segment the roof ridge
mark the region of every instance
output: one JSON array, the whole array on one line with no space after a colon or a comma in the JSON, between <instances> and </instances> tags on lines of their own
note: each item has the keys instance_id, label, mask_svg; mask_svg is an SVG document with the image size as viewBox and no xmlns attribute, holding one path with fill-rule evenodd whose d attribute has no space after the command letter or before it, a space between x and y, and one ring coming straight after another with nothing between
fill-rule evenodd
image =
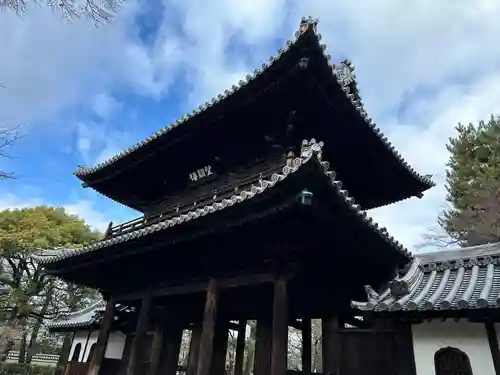
<instances>
[{"instance_id":1,"label":"roof ridge","mask_svg":"<svg viewBox=\"0 0 500 375\"><path fill-rule=\"evenodd\" d=\"M249 188L244 190L228 199L223 199L219 202L215 202L179 215L137 230L76 249L61 253L52 257L45 257L39 260L43 265L84 253L98 250L155 232L164 230L171 227L218 211L227 207L232 206L257 195L274 186L296 172L311 160L315 160L320 164L332 187L348 206L352 210L373 230L404 255L413 260L411 253L388 233L386 228L378 225L359 205L355 204L354 198L350 197L347 191L342 189L342 182L336 179L336 173L330 169L330 163L322 160L322 151L323 143L313 139L309 141L305 140L302 143L300 156L295 158L290 165L285 165L280 173L273 173L268 179L260 180L258 185L254 184Z\"/></svg>"},{"instance_id":2,"label":"roof ridge","mask_svg":"<svg viewBox=\"0 0 500 375\"><path fill-rule=\"evenodd\" d=\"M495 242L493 243L488 243L480 245L469 246L460 248L442 250L440 251L417 254L415 256L420 259L423 265L427 265L432 263L439 264L446 262L451 262L473 258L500 257L500 242Z\"/></svg>"}]
</instances>

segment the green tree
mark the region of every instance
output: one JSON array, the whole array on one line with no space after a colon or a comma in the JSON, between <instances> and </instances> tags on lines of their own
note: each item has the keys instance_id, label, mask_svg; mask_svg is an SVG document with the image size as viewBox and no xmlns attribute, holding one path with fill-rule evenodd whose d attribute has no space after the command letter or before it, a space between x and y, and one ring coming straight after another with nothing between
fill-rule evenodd
<instances>
[{"instance_id":1,"label":"green tree","mask_svg":"<svg viewBox=\"0 0 500 375\"><path fill-rule=\"evenodd\" d=\"M447 149L450 153L446 177L447 199L449 206L439 218L439 222L443 229L456 241L462 245L475 245L500 240L500 119L492 116L488 122L480 122L476 125L472 124L465 125L460 124L456 127L457 135L449 139Z\"/></svg>"},{"instance_id":2,"label":"green tree","mask_svg":"<svg viewBox=\"0 0 500 375\"><path fill-rule=\"evenodd\" d=\"M69 285L46 274L33 256L40 253L44 249L61 249L79 246L95 241L101 236L77 217L66 213L64 209L44 206L23 209L0 211L0 257L3 267L2 284L6 290L1 301L0 312L4 318L0 339L0 362L4 361L6 356L15 344L16 338L25 338L22 331L31 327L28 355L29 359L35 349L37 337L43 320L57 317L58 315L80 307L95 296L95 292L87 289ZM26 346L21 350L26 353ZM27 339L20 342L26 343Z\"/></svg>"}]
</instances>

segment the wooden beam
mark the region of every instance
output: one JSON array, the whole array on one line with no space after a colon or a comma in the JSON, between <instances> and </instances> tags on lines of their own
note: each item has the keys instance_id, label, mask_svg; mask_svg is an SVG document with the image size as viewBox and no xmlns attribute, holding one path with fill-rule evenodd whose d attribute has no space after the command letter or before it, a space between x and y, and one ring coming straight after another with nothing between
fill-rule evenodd
<instances>
[{"instance_id":1,"label":"wooden beam","mask_svg":"<svg viewBox=\"0 0 500 375\"><path fill-rule=\"evenodd\" d=\"M209 375L210 371L211 363L213 352L213 346L214 332L217 314L218 297L217 284L214 279L211 278L207 289L205 307L199 349L199 355L196 375Z\"/></svg>"},{"instance_id":2,"label":"wooden beam","mask_svg":"<svg viewBox=\"0 0 500 375\"><path fill-rule=\"evenodd\" d=\"M210 285L210 280L205 280L203 281L193 282L180 285L166 285L158 286L148 290L149 294L153 297L178 295L189 294L206 291ZM274 278L269 273L258 273L254 274L238 276L217 280L217 287L219 290L244 286L268 283L273 282ZM114 294L112 298L113 301L118 302L128 301L140 299L145 292L141 291L122 294Z\"/></svg>"},{"instance_id":3,"label":"wooden beam","mask_svg":"<svg viewBox=\"0 0 500 375\"><path fill-rule=\"evenodd\" d=\"M238 329L236 347L235 362L234 375L243 375L244 356L245 344L247 321L241 318L238 323Z\"/></svg>"},{"instance_id":4,"label":"wooden beam","mask_svg":"<svg viewBox=\"0 0 500 375\"><path fill-rule=\"evenodd\" d=\"M191 333L190 347L189 349L187 369L186 375L195 375L197 370L199 349L202 327L202 323L200 320L199 322L195 322L192 328Z\"/></svg>"},{"instance_id":5,"label":"wooden beam","mask_svg":"<svg viewBox=\"0 0 500 375\"><path fill-rule=\"evenodd\" d=\"M87 374L90 375L99 375L100 368L103 361L108 340L109 336L110 329L115 313L115 305L112 301L108 301L105 310L101 324L96 345L94 348L90 361Z\"/></svg>"},{"instance_id":6,"label":"wooden beam","mask_svg":"<svg viewBox=\"0 0 500 375\"><path fill-rule=\"evenodd\" d=\"M499 343L494 322L490 321L485 323L485 327L493 362L496 375L500 375L500 350Z\"/></svg>"},{"instance_id":7,"label":"wooden beam","mask_svg":"<svg viewBox=\"0 0 500 375\"><path fill-rule=\"evenodd\" d=\"M311 318L307 319L303 319L302 322L302 374L306 375L311 373L312 363L312 348L311 325Z\"/></svg>"},{"instance_id":8,"label":"wooden beam","mask_svg":"<svg viewBox=\"0 0 500 375\"><path fill-rule=\"evenodd\" d=\"M286 278L279 278L274 285L273 318L272 342L271 365L271 375L286 375L287 371L288 341L288 322L287 315L288 311L287 300L287 282Z\"/></svg>"},{"instance_id":9,"label":"wooden beam","mask_svg":"<svg viewBox=\"0 0 500 375\"><path fill-rule=\"evenodd\" d=\"M150 311L152 298L149 294L142 296L141 306L137 323L134 337L132 343L128 366L127 365L126 375L136 375L142 357L143 351L143 347L145 334L148 327L149 319L149 313Z\"/></svg>"}]
</instances>

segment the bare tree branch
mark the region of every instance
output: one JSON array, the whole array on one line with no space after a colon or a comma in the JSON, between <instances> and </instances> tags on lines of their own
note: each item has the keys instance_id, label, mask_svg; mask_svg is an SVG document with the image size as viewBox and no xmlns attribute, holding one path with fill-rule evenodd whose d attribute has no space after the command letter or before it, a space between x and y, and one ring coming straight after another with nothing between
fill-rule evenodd
<instances>
[{"instance_id":1,"label":"bare tree branch","mask_svg":"<svg viewBox=\"0 0 500 375\"><path fill-rule=\"evenodd\" d=\"M122 5L122 0L29 0L0 0L0 9L4 9L9 10L15 13L19 16L25 15L31 6L39 7L46 6L57 12L59 12L65 20L70 21L76 18L85 18L89 19L97 25L112 22L114 15Z\"/></svg>"}]
</instances>

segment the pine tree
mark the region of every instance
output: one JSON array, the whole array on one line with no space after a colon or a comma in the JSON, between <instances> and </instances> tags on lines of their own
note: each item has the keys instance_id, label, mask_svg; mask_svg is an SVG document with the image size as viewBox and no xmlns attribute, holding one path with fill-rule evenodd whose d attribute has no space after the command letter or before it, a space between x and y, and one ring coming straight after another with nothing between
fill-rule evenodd
<instances>
[{"instance_id":1,"label":"pine tree","mask_svg":"<svg viewBox=\"0 0 500 375\"><path fill-rule=\"evenodd\" d=\"M449 206L440 217L440 224L450 236L463 245L475 245L489 242L500 241L500 118L492 116L488 122L480 122L476 125L472 124L466 125L460 124L456 127L457 135L449 139L447 150L451 153L446 176L447 199Z\"/></svg>"}]
</instances>

